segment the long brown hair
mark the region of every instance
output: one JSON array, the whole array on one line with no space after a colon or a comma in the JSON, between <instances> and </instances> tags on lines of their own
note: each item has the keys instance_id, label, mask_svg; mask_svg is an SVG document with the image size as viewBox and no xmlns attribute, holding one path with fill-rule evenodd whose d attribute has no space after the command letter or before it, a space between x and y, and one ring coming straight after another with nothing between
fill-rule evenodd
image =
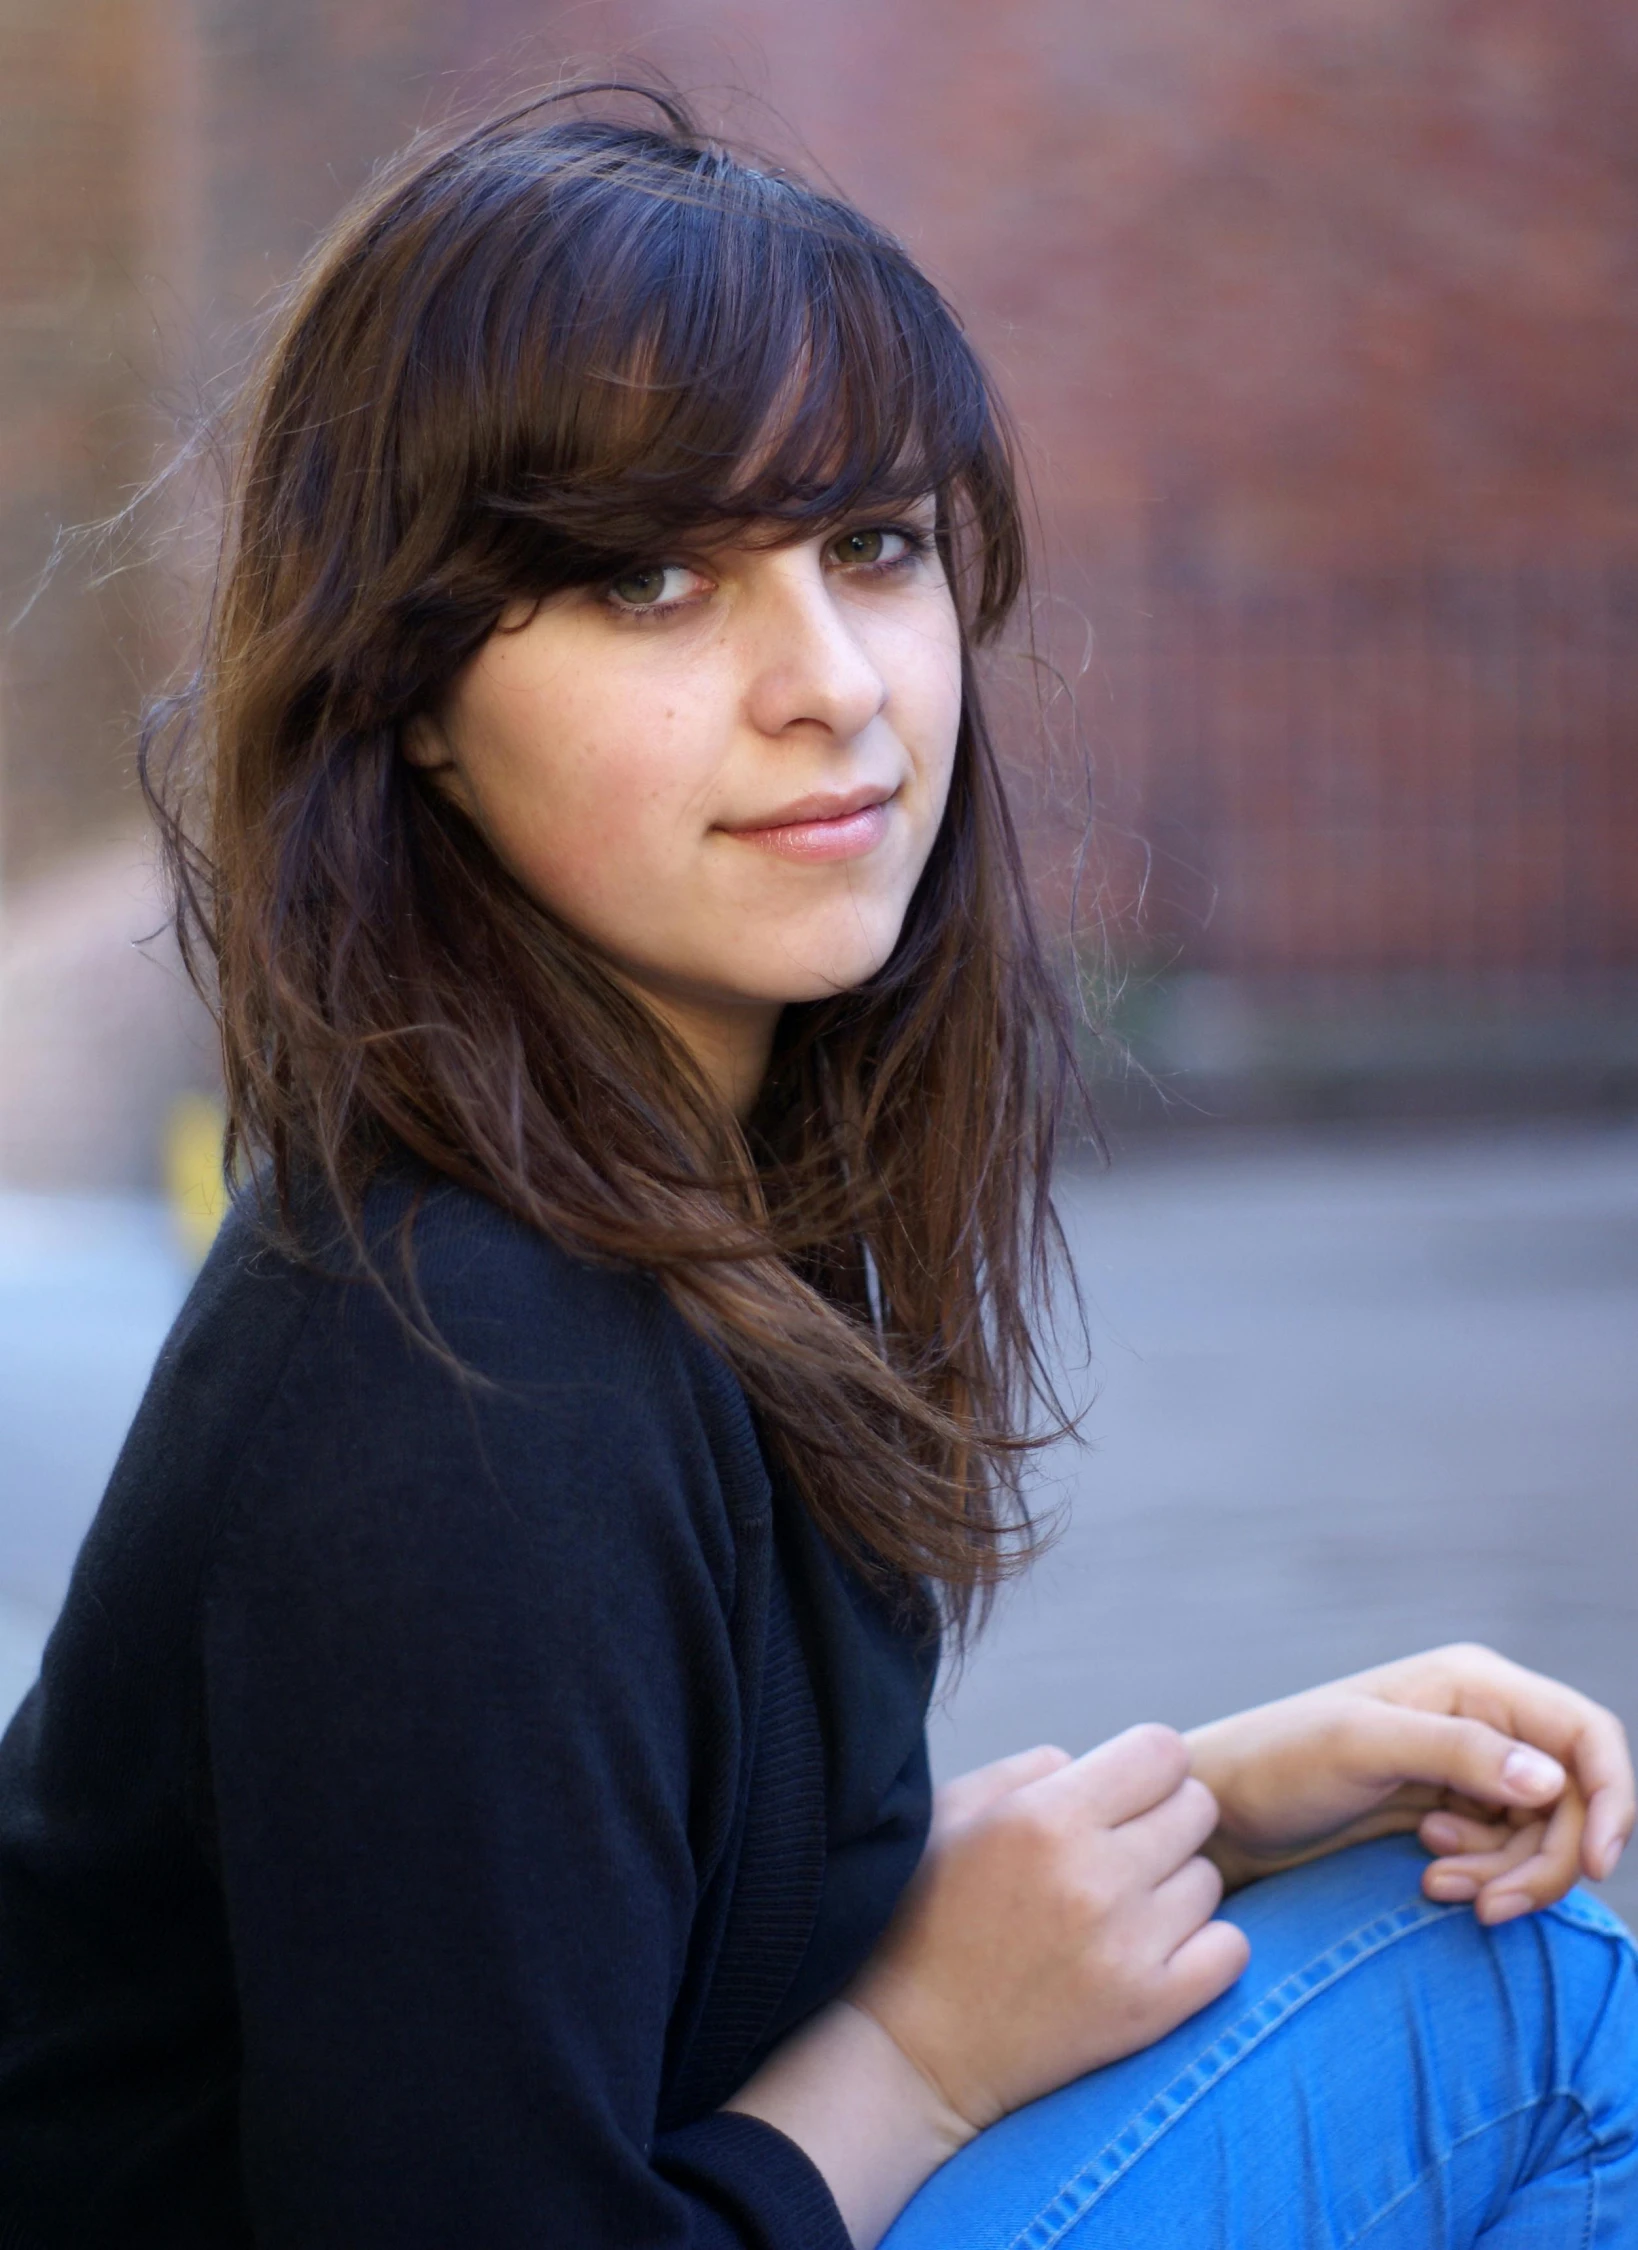
<instances>
[{"instance_id":1,"label":"long brown hair","mask_svg":"<svg viewBox=\"0 0 1638 2250\"><path fill-rule=\"evenodd\" d=\"M266 1163L287 1216L295 1179L317 1168L360 1244L367 1185L398 1145L585 1257L643 1265L729 1361L818 1523L868 1568L930 1584L958 1628L1034 1536L1020 1481L1027 1450L1063 1426L1033 1333L1060 1245L1048 1195L1053 1138L1074 1067L1063 1002L1039 943L973 662L1015 607L1025 560L1016 482L1003 416L954 316L898 244L848 206L705 137L669 93L605 85L593 115L546 96L440 143L415 143L317 245L281 307L244 401L223 549L197 670L149 717L143 768L169 844L184 947L219 1011L229 1104L229 1162ZM401 753L404 728L438 703L511 602L613 577L686 531L748 523L807 538L858 506L931 494L964 632L965 705L947 814L892 959L862 988L784 1010L765 1091L746 1129L725 1116L683 1053L578 935L517 886L457 808ZM639 93L655 107L642 124L610 112L609 97Z\"/></svg>"}]
</instances>

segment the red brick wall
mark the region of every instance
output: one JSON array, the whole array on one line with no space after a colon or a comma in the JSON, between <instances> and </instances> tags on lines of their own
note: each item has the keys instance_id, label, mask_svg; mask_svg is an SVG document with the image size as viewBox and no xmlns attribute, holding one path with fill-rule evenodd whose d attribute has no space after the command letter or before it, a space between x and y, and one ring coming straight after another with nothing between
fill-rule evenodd
<instances>
[{"instance_id":1,"label":"red brick wall","mask_svg":"<svg viewBox=\"0 0 1638 2250\"><path fill-rule=\"evenodd\" d=\"M1508 565L1444 562L1374 576L1311 573L1225 578L1160 551L1136 580L1106 586L1104 753L1142 809L1145 956L1234 971L1599 971L1638 963L1638 568L1584 558ZM1126 897L1135 889L1136 856L1115 837L1110 846Z\"/></svg>"},{"instance_id":2,"label":"red brick wall","mask_svg":"<svg viewBox=\"0 0 1638 2250\"><path fill-rule=\"evenodd\" d=\"M0 612L8 625L32 595L27 622L0 639L0 831L10 867L47 855L78 834L120 817L119 733L130 704L130 622L119 599L90 599L84 571L67 568L40 584L60 526L91 521L112 509L140 462L140 383L132 371L149 368L134 277L143 235L140 131L133 12L126 0L91 0L67 9L46 0L10 0L0 24Z\"/></svg>"},{"instance_id":3,"label":"red brick wall","mask_svg":"<svg viewBox=\"0 0 1638 2250\"><path fill-rule=\"evenodd\" d=\"M1145 0L1092 10L1081 0L828 0L609 0L552 14L514 0L219 3L206 14L181 0L12 1L5 19L21 67L0 70L0 448L0 575L9 589L42 557L52 519L104 507L161 423L142 407L154 364L206 372L237 357L253 309L373 161L448 99L628 43L695 87L748 86L753 98L717 105L746 130L808 155L903 232L962 309L1018 407L1045 517L1045 638L1073 675L1092 625L1096 658L1077 685L1119 869L1127 828L1158 848L1154 936L1217 965L1632 961L1638 954L1634 627L1624 593L1638 549L1638 23L1616 0ZM61 594L10 645L0 852L15 871L129 803L116 746L132 690L108 617ZM1072 833L1063 811L1037 837L1049 887L1069 863Z\"/></svg>"}]
</instances>

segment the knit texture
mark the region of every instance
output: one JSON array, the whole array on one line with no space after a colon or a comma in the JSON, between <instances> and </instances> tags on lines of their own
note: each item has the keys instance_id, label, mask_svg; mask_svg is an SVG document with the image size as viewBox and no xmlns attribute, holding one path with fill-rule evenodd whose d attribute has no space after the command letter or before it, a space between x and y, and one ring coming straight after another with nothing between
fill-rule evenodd
<instances>
[{"instance_id":1,"label":"knit texture","mask_svg":"<svg viewBox=\"0 0 1638 2250\"><path fill-rule=\"evenodd\" d=\"M163 1351L31 1691L0 1747L0 2244L67 2249L446 2250L451 2243L633 2250L845 2250L846 2236L822 2177L783 2135L718 2107L784 2029L840 1988L882 1930L924 1841L929 1796L922 1724L934 1652L835 1559L768 1467L740 1387L645 1275L575 1261L472 1195L402 1173L372 1198L370 1228L386 1262L411 1207L423 1306L460 1372L426 1349L370 1281L289 1261L233 1216Z\"/></svg>"}]
</instances>

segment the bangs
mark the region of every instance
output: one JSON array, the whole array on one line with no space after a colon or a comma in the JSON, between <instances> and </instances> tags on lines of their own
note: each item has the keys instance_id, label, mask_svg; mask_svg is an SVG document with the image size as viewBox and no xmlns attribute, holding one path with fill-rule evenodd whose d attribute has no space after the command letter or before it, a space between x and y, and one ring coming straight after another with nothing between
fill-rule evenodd
<instances>
[{"instance_id":1,"label":"bangs","mask_svg":"<svg viewBox=\"0 0 1638 2250\"><path fill-rule=\"evenodd\" d=\"M946 540L959 518L977 533L981 612L1008 601L1017 581L1015 500L1004 435L982 368L947 305L894 241L850 208L708 148L620 130L616 146L598 146L606 127L558 124L534 138L535 178L519 181L520 150L488 151L493 222L454 293L480 293L436 325L459 340L465 425L487 431L470 498L491 553L517 591L541 593L643 557L681 534L726 536L752 522L805 537L869 508L936 494Z\"/></svg>"}]
</instances>

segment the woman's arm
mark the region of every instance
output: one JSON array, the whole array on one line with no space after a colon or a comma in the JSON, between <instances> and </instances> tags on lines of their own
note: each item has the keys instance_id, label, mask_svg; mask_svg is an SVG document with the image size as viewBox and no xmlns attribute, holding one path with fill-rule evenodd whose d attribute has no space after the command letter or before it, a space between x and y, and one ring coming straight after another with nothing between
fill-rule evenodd
<instances>
[{"instance_id":1,"label":"woman's arm","mask_svg":"<svg viewBox=\"0 0 1638 2250\"><path fill-rule=\"evenodd\" d=\"M1086 2070L1150 2043L1229 1985L1245 1963L1244 1941L1230 1925L1209 1921L1223 1883L1235 1885L1377 1835L1416 1830L1436 1857L1424 1878L1431 1897L1476 1900L1482 1918L1496 1923L1561 1895L1579 1875L1608 1876L1634 1823L1633 1772L1620 1722L1588 1698L1474 1646L1415 1656L1176 1736L1164 1728L1140 1727L1075 1761L1049 1748L1022 1753L941 1789L927 1857L881 1947L847 1994L791 2037L727 2106L773 2125L804 2149L828 2182L857 2250L868 2250L929 2173L994 2118Z\"/></svg>"},{"instance_id":2,"label":"woman's arm","mask_svg":"<svg viewBox=\"0 0 1638 2250\"><path fill-rule=\"evenodd\" d=\"M1228 1987L1246 1963L1245 1939L1231 1925L1211 1920L1223 1888L1217 1872L1197 1854L1218 1818L1209 1792L1190 1776L1183 1740L1167 1728L1143 1725L1073 1761L1056 1749L1030 1750L941 1789L928 1850L884 1940L845 1996L787 2040L728 2106L773 2125L804 2149L827 2181L857 2250L869 2250L924 2178L969 2138L1003 2114L1097 2066L1149 2044Z\"/></svg>"},{"instance_id":3,"label":"woman's arm","mask_svg":"<svg viewBox=\"0 0 1638 2250\"><path fill-rule=\"evenodd\" d=\"M1634 1773L1623 1729L1614 1715L1578 1692L1476 1645L1460 1644L1391 1663L1195 1729L1187 1736L1192 1768L1219 1800L1221 1824L1208 1849L1230 1887L1379 1834L1415 1831L1434 1857L1423 1879L1428 1896L1448 1902L1472 1901L1483 1920L1495 1924L1559 1898L1580 1876L1607 1879L1634 1827Z\"/></svg>"},{"instance_id":4,"label":"woman's arm","mask_svg":"<svg viewBox=\"0 0 1638 2250\"><path fill-rule=\"evenodd\" d=\"M871 2015L846 1998L833 2002L788 2038L726 2107L775 2127L803 2150L825 2179L856 2250L870 2250L928 2175L974 2135L972 2127L955 2113Z\"/></svg>"},{"instance_id":5,"label":"woman's arm","mask_svg":"<svg viewBox=\"0 0 1638 2250\"><path fill-rule=\"evenodd\" d=\"M212 1819L243 2060L236 2119L250 2229L271 2250L421 2250L435 2245L644 2245L646 2250L841 2250L845 2234L823 2182L797 2148L747 2119L709 2119L656 2135L668 2038L688 1967L704 1862L719 1850L734 1799L736 1550L720 1466L732 1448L696 1375L695 1346L654 1289L610 1269L577 1269L473 1200L443 1194L423 1212L419 1274L437 1331L475 1378L455 1376L407 1337L376 1289L311 1283L314 1306L279 1388L244 1445L204 1580L201 1666Z\"/></svg>"}]
</instances>

